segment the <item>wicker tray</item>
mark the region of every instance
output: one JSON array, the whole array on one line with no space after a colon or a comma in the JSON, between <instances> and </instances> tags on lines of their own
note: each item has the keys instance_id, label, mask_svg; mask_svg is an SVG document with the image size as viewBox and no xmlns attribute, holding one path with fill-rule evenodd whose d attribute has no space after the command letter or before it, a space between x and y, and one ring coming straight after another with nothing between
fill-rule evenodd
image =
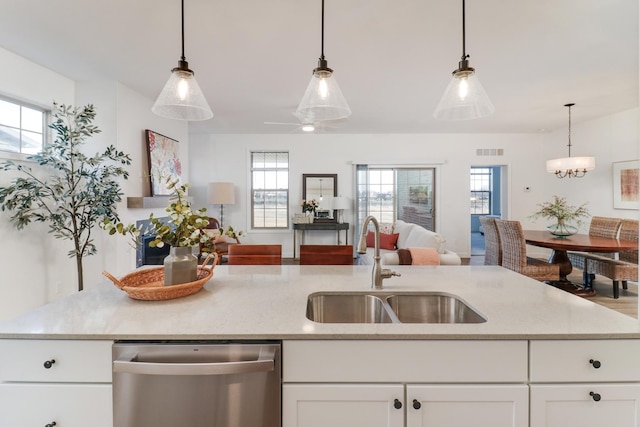
<instances>
[{"instance_id":1,"label":"wicker tray","mask_svg":"<svg viewBox=\"0 0 640 427\"><path fill-rule=\"evenodd\" d=\"M211 253L205 260L201 266L198 266L198 271L197 280L192 282L181 284L168 286L164 286L164 267L158 267L140 270L126 275L119 280L106 271L102 273L113 282L115 286L127 293L129 297L139 300L168 300L186 296L198 292L213 275L213 270L218 261L218 253ZM207 264L213 256L213 263L211 267L206 267Z\"/></svg>"}]
</instances>

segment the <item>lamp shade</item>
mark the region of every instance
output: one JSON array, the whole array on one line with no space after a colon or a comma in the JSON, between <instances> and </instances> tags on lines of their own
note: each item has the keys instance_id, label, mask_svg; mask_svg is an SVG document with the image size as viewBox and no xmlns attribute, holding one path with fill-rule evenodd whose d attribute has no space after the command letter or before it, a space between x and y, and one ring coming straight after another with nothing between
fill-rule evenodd
<instances>
[{"instance_id":1,"label":"lamp shade","mask_svg":"<svg viewBox=\"0 0 640 427\"><path fill-rule=\"evenodd\" d=\"M209 183L208 190L208 200L209 204L231 205L235 204L235 199L234 184L231 182L216 182L212 183Z\"/></svg>"},{"instance_id":2,"label":"lamp shade","mask_svg":"<svg viewBox=\"0 0 640 427\"><path fill-rule=\"evenodd\" d=\"M192 121L206 120L212 118L213 114L191 70L178 67L173 69L170 77L161 92L152 108L152 112L160 116L173 119Z\"/></svg>"},{"instance_id":3,"label":"lamp shade","mask_svg":"<svg viewBox=\"0 0 640 427\"><path fill-rule=\"evenodd\" d=\"M345 197L339 196L333 198L333 202L332 206L334 210L347 210L350 208L350 204L348 199Z\"/></svg>"},{"instance_id":4,"label":"lamp shade","mask_svg":"<svg viewBox=\"0 0 640 427\"><path fill-rule=\"evenodd\" d=\"M583 157L568 157L549 160L546 163L546 168L547 172L552 173L571 171L589 171L595 169L595 157L585 156Z\"/></svg>"},{"instance_id":5,"label":"lamp shade","mask_svg":"<svg viewBox=\"0 0 640 427\"><path fill-rule=\"evenodd\" d=\"M434 117L439 120L466 120L475 119L491 115L496 110L472 68L468 68L454 71L453 76L434 113Z\"/></svg>"},{"instance_id":6,"label":"lamp shade","mask_svg":"<svg viewBox=\"0 0 640 427\"><path fill-rule=\"evenodd\" d=\"M351 111L340 89L336 80L331 71L315 69L313 74L311 80L299 105L294 115L304 123L313 123L321 121L336 120L346 118L351 115Z\"/></svg>"}]
</instances>

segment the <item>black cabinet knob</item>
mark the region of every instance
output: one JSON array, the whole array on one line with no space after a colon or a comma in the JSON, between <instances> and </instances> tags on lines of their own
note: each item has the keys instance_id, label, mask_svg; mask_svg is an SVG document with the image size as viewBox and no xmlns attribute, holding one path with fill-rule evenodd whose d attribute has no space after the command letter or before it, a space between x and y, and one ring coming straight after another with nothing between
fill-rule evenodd
<instances>
[{"instance_id":1,"label":"black cabinet knob","mask_svg":"<svg viewBox=\"0 0 640 427\"><path fill-rule=\"evenodd\" d=\"M53 359L44 362L44 366L46 369L50 369L53 365L55 362L55 360Z\"/></svg>"},{"instance_id":2,"label":"black cabinet knob","mask_svg":"<svg viewBox=\"0 0 640 427\"><path fill-rule=\"evenodd\" d=\"M597 393L593 392L590 392L589 394L593 399L593 400L597 402L601 400L601 395Z\"/></svg>"},{"instance_id":3,"label":"black cabinet knob","mask_svg":"<svg viewBox=\"0 0 640 427\"><path fill-rule=\"evenodd\" d=\"M394 408L397 409L401 409L402 407L402 401L401 403L398 399L394 399Z\"/></svg>"},{"instance_id":4,"label":"black cabinet knob","mask_svg":"<svg viewBox=\"0 0 640 427\"><path fill-rule=\"evenodd\" d=\"M45 427L52 427L57 425L58 424L54 421L55 422L51 422L51 423L46 425Z\"/></svg>"},{"instance_id":5,"label":"black cabinet knob","mask_svg":"<svg viewBox=\"0 0 640 427\"><path fill-rule=\"evenodd\" d=\"M412 403L413 408L417 410L421 408L421 404L418 400L414 399L413 400L413 405Z\"/></svg>"},{"instance_id":6,"label":"black cabinet knob","mask_svg":"<svg viewBox=\"0 0 640 427\"><path fill-rule=\"evenodd\" d=\"M601 367L601 362L597 360L591 359L590 358L589 363L596 369L597 369Z\"/></svg>"}]
</instances>

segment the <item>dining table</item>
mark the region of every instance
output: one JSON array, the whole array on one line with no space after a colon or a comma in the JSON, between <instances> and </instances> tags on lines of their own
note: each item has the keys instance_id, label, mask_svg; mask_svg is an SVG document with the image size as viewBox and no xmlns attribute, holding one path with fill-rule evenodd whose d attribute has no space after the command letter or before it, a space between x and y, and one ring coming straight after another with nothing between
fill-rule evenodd
<instances>
[{"instance_id":1,"label":"dining table","mask_svg":"<svg viewBox=\"0 0 640 427\"><path fill-rule=\"evenodd\" d=\"M557 237L545 230L523 230L525 240L527 244L535 246L547 248L553 250L548 261L559 265L560 280L553 283L555 286L584 297L594 296L596 293L589 281L581 284L574 284L567 277L574 269L566 251L598 253L615 253L621 251L638 249L638 242L626 240L593 236L586 234L575 234L565 237Z\"/></svg>"}]
</instances>

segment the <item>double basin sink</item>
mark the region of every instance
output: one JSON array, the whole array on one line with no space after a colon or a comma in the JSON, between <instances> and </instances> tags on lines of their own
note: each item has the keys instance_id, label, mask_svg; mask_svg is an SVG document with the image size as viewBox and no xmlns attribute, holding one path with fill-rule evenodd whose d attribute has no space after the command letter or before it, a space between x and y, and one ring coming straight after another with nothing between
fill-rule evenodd
<instances>
[{"instance_id":1,"label":"double basin sink","mask_svg":"<svg viewBox=\"0 0 640 427\"><path fill-rule=\"evenodd\" d=\"M306 317L310 320L320 323L470 323L482 323L487 321L485 317L457 296L442 292L389 293L385 292L371 291L369 292L321 292L312 294L308 297Z\"/></svg>"}]
</instances>

